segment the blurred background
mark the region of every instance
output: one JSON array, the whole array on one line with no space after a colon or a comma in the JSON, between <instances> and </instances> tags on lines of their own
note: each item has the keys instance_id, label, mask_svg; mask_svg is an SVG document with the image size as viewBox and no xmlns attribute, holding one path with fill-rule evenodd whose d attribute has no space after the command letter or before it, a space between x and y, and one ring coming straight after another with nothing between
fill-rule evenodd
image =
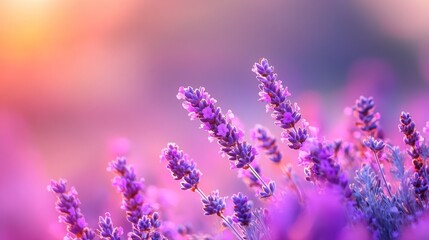
<instances>
[{"instance_id":1,"label":"blurred background","mask_svg":"<svg viewBox=\"0 0 429 240\"><path fill-rule=\"evenodd\" d=\"M120 197L111 186L112 174L105 170L109 161L119 154L126 154L139 176L144 177L152 197L162 205L171 208L163 217L181 224L190 224L198 231L209 232L220 229L216 217L198 218L202 215L197 194L181 191L159 158L161 150L169 142L174 141L196 161L203 174L201 187L207 192L219 188L221 195L230 195L239 191L249 193L242 182L236 179L237 171L229 171L229 162L218 154L218 145L207 141L207 133L199 129L199 123L190 120L176 97L179 86L205 86L224 111L231 109L247 130L258 123L268 126L278 137L280 131L273 123L263 104L259 102L257 82L251 70L253 63L262 57L268 58L302 110L304 116L311 124L321 128L321 134L333 140L344 134L344 109L352 105L360 95L373 96L382 117L381 122L387 138L401 145L401 137L397 129L399 114L403 109L411 113L420 131L429 117L429 1L348 1L332 0L320 2L292 1L123 1L108 0L102 1L0 0L0 239L62 239L66 227L58 223L54 196L45 190L51 179L65 178L78 189L84 214L91 227L96 228L98 216L109 210L116 224L126 226L124 214L120 208ZM291 163L297 159L284 143L281 148Z\"/></svg>"}]
</instances>

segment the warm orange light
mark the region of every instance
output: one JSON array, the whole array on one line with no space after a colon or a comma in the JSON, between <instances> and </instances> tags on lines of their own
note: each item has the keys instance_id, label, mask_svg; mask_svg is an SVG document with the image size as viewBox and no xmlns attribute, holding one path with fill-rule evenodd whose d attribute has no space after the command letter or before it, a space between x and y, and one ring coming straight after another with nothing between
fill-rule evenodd
<instances>
[{"instance_id":1,"label":"warm orange light","mask_svg":"<svg viewBox=\"0 0 429 240\"><path fill-rule=\"evenodd\" d=\"M8 0L0 2L0 50L2 54L2 58L9 61L17 60L31 56L47 47L51 33L53 21L52 16L53 5L51 0Z\"/></svg>"}]
</instances>

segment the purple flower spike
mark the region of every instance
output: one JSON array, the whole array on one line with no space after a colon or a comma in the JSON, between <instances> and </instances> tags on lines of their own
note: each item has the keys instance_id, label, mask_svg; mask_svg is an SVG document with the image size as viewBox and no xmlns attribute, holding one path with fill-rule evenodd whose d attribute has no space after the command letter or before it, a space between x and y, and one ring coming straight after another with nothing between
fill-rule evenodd
<instances>
[{"instance_id":1,"label":"purple flower spike","mask_svg":"<svg viewBox=\"0 0 429 240\"><path fill-rule=\"evenodd\" d=\"M244 195L240 193L236 194L238 195L233 195L232 198L234 205L234 213L235 211L234 221L238 223L243 226L248 226L250 223L252 219L252 214L251 209L252 211L253 204L252 202L248 200L247 196Z\"/></svg>"},{"instance_id":2,"label":"purple flower spike","mask_svg":"<svg viewBox=\"0 0 429 240\"><path fill-rule=\"evenodd\" d=\"M163 149L160 157L162 162L162 160L168 161L167 169L170 169L172 177L176 180L183 180L181 183L181 189L186 190L191 189L193 192L197 188L202 174L196 167L196 163L188 158L187 154L184 154L182 150L180 150L178 145L174 143L169 143L166 148Z\"/></svg>"},{"instance_id":3,"label":"purple flower spike","mask_svg":"<svg viewBox=\"0 0 429 240\"><path fill-rule=\"evenodd\" d=\"M224 210L226 206L226 204L224 198L219 197L219 193L216 189L216 191L214 191L209 195L208 195L206 199L202 199L202 200L204 207L203 209L205 213L203 214L208 215L217 214L218 216L222 216L221 215Z\"/></svg>"},{"instance_id":4,"label":"purple flower spike","mask_svg":"<svg viewBox=\"0 0 429 240\"><path fill-rule=\"evenodd\" d=\"M242 131L235 127L232 121L232 114L230 111L226 117L222 112L220 108L215 106L216 101L207 93L203 87L198 88L198 89L180 87L177 97L180 100L184 100L182 105L189 113L191 120L198 119L203 123L201 127L209 133L210 139L217 139L218 143L221 147L221 151L227 155L229 159L237 168L250 169L255 176L261 181L263 185L267 186L260 176L259 176L250 165L257 155L257 151L252 145L242 141L243 135Z\"/></svg>"},{"instance_id":5,"label":"purple flower spike","mask_svg":"<svg viewBox=\"0 0 429 240\"><path fill-rule=\"evenodd\" d=\"M258 147L264 150L267 155L270 156L270 160L275 163L279 163L280 162L282 158L282 154L279 152L278 147L276 143L276 140L270 133L267 129L260 125L257 125L252 131L252 137L254 140L259 142L259 146Z\"/></svg>"},{"instance_id":6,"label":"purple flower spike","mask_svg":"<svg viewBox=\"0 0 429 240\"><path fill-rule=\"evenodd\" d=\"M120 227L113 227L113 223L111 217L110 218L110 213L106 212L104 218L100 216L99 219L99 235L102 240L120 240L123 233L123 229Z\"/></svg>"},{"instance_id":7,"label":"purple flower spike","mask_svg":"<svg viewBox=\"0 0 429 240\"><path fill-rule=\"evenodd\" d=\"M379 113L374 113L375 109L375 104L372 97L367 98L363 96L361 96L357 101L356 99L356 103L353 109L355 116L358 120L356 124L362 131L367 132L371 135L376 137L379 133L378 132L379 123L378 123L380 118Z\"/></svg>"},{"instance_id":8,"label":"purple flower spike","mask_svg":"<svg viewBox=\"0 0 429 240\"><path fill-rule=\"evenodd\" d=\"M254 160L257 153L255 148L251 145L245 142L241 142L243 143L238 143L236 147L230 151L229 156L230 156L229 160L234 161L236 161L236 167L239 168L244 168L246 169L253 160Z\"/></svg>"},{"instance_id":9,"label":"purple flower spike","mask_svg":"<svg viewBox=\"0 0 429 240\"><path fill-rule=\"evenodd\" d=\"M381 151L384 147L385 146L383 141L381 140L376 140L375 138L371 137L368 138L368 139L364 141L364 145L371 149L373 152L377 152Z\"/></svg>"},{"instance_id":10,"label":"purple flower spike","mask_svg":"<svg viewBox=\"0 0 429 240\"><path fill-rule=\"evenodd\" d=\"M275 182L274 181L270 181L268 185L268 188L267 186L263 186L262 188L263 192L262 190L259 194L261 198L267 198L273 195L274 192L276 188Z\"/></svg>"},{"instance_id":11,"label":"purple flower spike","mask_svg":"<svg viewBox=\"0 0 429 240\"><path fill-rule=\"evenodd\" d=\"M181 188L182 190L195 189L199 183L201 172L197 169L193 169L188 175L184 177L184 182L181 183L182 187Z\"/></svg>"},{"instance_id":12,"label":"purple flower spike","mask_svg":"<svg viewBox=\"0 0 429 240\"><path fill-rule=\"evenodd\" d=\"M170 169L172 175L175 180L180 180L191 172L195 167L195 163L191 160L189 160L187 155L183 153L175 143L169 143L167 147L168 148L163 149L162 152L161 157L160 155L161 160L165 160L169 162L168 163L167 168Z\"/></svg>"},{"instance_id":13,"label":"purple flower spike","mask_svg":"<svg viewBox=\"0 0 429 240\"><path fill-rule=\"evenodd\" d=\"M272 116L275 120L275 124L279 126L285 130L283 134L284 138L289 141L289 147L293 149L299 149L307 138L308 135L306 130L300 128L296 129L296 125L301 119L301 115L299 112L299 108L296 104L292 104L287 98L290 94L287 89L283 86L281 81L277 79L277 75L274 71L274 67L269 65L267 59L262 58L259 63L255 63L252 70L256 75L256 77L259 82L258 86L260 90L259 94L260 98L259 100L267 103L266 106L267 111L272 111Z\"/></svg>"},{"instance_id":14,"label":"purple flower spike","mask_svg":"<svg viewBox=\"0 0 429 240\"><path fill-rule=\"evenodd\" d=\"M140 219L139 220L137 224L133 226L133 230L132 232L128 234L129 239L136 240L147 240L164 239L160 233L159 234L158 228L160 227L161 223L159 219L159 214L156 212L152 213L154 214L145 215Z\"/></svg>"},{"instance_id":15,"label":"purple flower spike","mask_svg":"<svg viewBox=\"0 0 429 240\"><path fill-rule=\"evenodd\" d=\"M137 224L140 218L144 215L143 206L143 196L142 192L143 186L143 180L137 180L136 176L132 167L128 166L125 157L120 157L110 163L108 170L111 171L117 175L113 180L113 184L122 195L122 207L126 212L127 216L127 220L133 224Z\"/></svg>"},{"instance_id":16,"label":"purple flower spike","mask_svg":"<svg viewBox=\"0 0 429 240\"><path fill-rule=\"evenodd\" d=\"M405 135L404 138L404 143L409 146L410 146L410 150L409 148L408 153L413 159L419 159L420 157L420 133L416 130L415 123L413 122L411 117L409 113L403 112L402 112L400 116L400 123L398 126L400 131ZM420 169L419 165L414 167L416 167Z\"/></svg>"},{"instance_id":17,"label":"purple flower spike","mask_svg":"<svg viewBox=\"0 0 429 240\"><path fill-rule=\"evenodd\" d=\"M306 129L302 129L300 128L296 131L288 131L283 133L282 135L285 136L281 139L285 139L289 142L288 145L291 149L295 149L297 150L301 148L303 144L307 139L308 136L307 131Z\"/></svg>"},{"instance_id":18,"label":"purple flower spike","mask_svg":"<svg viewBox=\"0 0 429 240\"><path fill-rule=\"evenodd\" d=\"M242 141L243 135L241 130L234 126L230 118L224 115L219 107L215 107L216 100L212 98L205 90L203 87L196 89L189 87L185 88L180 86L177 98L180 100L184 100L183 106L189 113L191 120L198 119L202 122L201 128L209 132L210 138L217 139L218 143L221 147L221 151L227 154L230 160L235 162L238 169L246 166L253 161L256 154L256 152L252 146Z\"/></svg>"},{"instance_id":19,"label":"purple flower spike","mask_svg":"<svg viewBox=\"0 0 429 240\"><path fill-rule=\"evenodd\" d=\"M66 189L66 180L61 179L58 181L51 180L51 182L48 186L48 190L56 194L58 199L56 205L56 209L60 214L59 221L63 222L67 225L68 237L72 239L76 238L81 239L86 239L90 240L95 238L95 234L92 230L87 227L87 224L83 215L81 212L80 205L81 204L77 196L77 192L73 186L68 192Z\"/></svg>"}]
</instances>

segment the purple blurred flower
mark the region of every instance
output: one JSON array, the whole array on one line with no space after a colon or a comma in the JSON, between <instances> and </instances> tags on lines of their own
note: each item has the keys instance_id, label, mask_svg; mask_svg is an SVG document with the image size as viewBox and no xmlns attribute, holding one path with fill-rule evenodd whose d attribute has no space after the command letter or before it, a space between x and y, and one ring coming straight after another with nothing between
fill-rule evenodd
<instances>
[{"instance_id":1,"label":"purple blurred flower","mask_svg":"<svg viewBox=\"0 0 429 240\"><path fill-rule=\"evenodd\" d=\"M144 209L143 205L144 201L142 192L143 188L143 179L137 180L136 174L134 173L134 169L130 166L128 166L125 157L118 157L117 159L110 162L108 169L110 171L117 175L113 180L113 184L122 195L122 207L126 212L127 216L127 220L133 224L133 225L137 224L139 220L147 211L150 212L150 209Z\"/></svg>"},{"instance_id":2,"label":"purple blurred flower","mask_svg":"<svg viewBox=\"0 0 429 240\"><path fill-rule=\"evenodd\" d=\"M210 195L209 194L205 200L203 197L202 201L204 206L203 209L205 213L203 214L207 215L218 214L216 215L221 216L226 206L225 199L220 197L219 198L219 193L216 189L216 191L213 191Z\"/></svg>"},{"instance_id":3,"label":"purple blurred flower","mask_svg":"<svg viewBox=\"0 0 429 240\"><path fill-rule=\"evenodd\" d=\"M262 188L262 184L260 183L258 178L257 178L250 172L244 169L239 169L238 173L238 177L242 179L246 184L247 186L251 188L259 191L260 188ZM254 160L251 165L258 174L261 175L261 168Z\"/></svg>"},{"instance_id":4,"label":"purple blurred flower","mask_svg":"<svg viewBox=\"0 0 429 240\"><path fill-rule=\"evenodd\" d=\"M381 151L384 147L385 146L383 141L381 140L376 140L375 138L371 137L367 138L369 139L364 140L364 145L371 149L373 152L377 152Z\"/></svg>"},{"instance_id":5,"label":"purple blurred flower","mask_svg":"<svg viewBox=\"0 0 429 240\"><path fill-rule=\"evenodd\" d=\"M235 212L233 220L243 226L248 226L252 220L252 213L251 211L253 207L253 203L252 202L248 200L247 196L244 195L240 193L233 195L232 198L234 205L234 212Z\"/></svg>"},{"instance_id":6,"label":"purple blurred flower","mask_svg":"<svg viewBox=\"0 0 429 240\"><path fill-rule=\"evenodd\" d=\"M278 149L278 147L276 143L276 140L266 128L260 125L256 125L252 130L251 134L253 139L259 143L258 147L264 150L266 154L270 156L270 160L275 163L279 163L282 159L282 155Z\"/></svg>"},{"instance_id":7,"label":"purple blurred flower","mask_svg":"<svg viewBox=\"0 0 429 240\"><path fill-rule=\"evenodd\" d=\"M423 132L429 135L429 121L427 121L425 127L423 127Z\"/></svg>"},{"instance_id":8,"label":"purple blurred flower","mask_svg":"<svg viewBox=\"0 0 429 240\"><path fill-rule=\"evenodd\" d=\"M181 189L186 190L190 189L194 192L197 187L200 179L201 173L197 168L196 170L196 165L194 161L189 159L187 154L184 154L182 150L180 150L178 145L174 143L169 143L166 148L163 149L160 157L162 161L163 160L169 161L168 162L167 168L170 169L172 175L175 180L183 180L181 183Z\"/></svg>"},{"instance_id":9,"label":"purple blurred flower","mask_svg":"<svg viewBox=\"0 0 429 240\"><path fill-rule=\"evenodd\" d=\"M324 142L323 143L318 140L314 138L309 138L305 143L301 149L299 156L300 165L301 164L305 167L304 171L307 176L306 179L313 182L328 182L328 183L340 186L344 191L345 196L347 197L351 196L351 191L348 185L348 180L345 174L341 170L339 164L335 161L333 157L334 153L334 145L329 144Z\"/></svg>"},{"instance_id":10,"label":"purple blurred flower","mask_svg":"<svg viewBox=\"0 0 429 240\"><path fill-rule=\"evenodd\" d=\"M122 227L113 227L113 223L111 217L110 218L110 213L106 212L104 219L101 215L99 218L99 228L98 233L99 231L99 237L103 240L120 240L123 233L123 231Z\"/></svg>"},{"instance_id":11,"label":"purple blurred flower","mask_svg":"<svg viewBox=\"0 0 429 240\"><path fill-rule=\"evenodd\" d=\"M64 222L67 226L68 236L65 238L87 240L94 239L95 235L94 231L87 227L87 224L83 215L81 212L80 205L81 204L77 196L77 192L73 186L68 192L66 189L66 180L61 179L57 181L51 180L51 182L48 186L48 190L56 194L58 199L56 203L56 209L60 214L59 221Z\"/></svg>"},{"instance_id":12,"label":"purple blurred flower","mask_svg":"<svg viewBox=\"0 0 429 240\"><path fill-rule=\"evenodd\" d=\"M259 94L260 98L259 100L267 103L266 106L267 111L273 111L271 116L275 119L275 123L286 131L282 134L284 138L290 142L289 147L298 150L305 141L307 137L307 132L304 127L296 129L297 124L301 118L300 110L297 104L293 104L286 98L291 95L286 88L282 86L282 81L277 79L277 75L274 71L274 67L269 65L267 59L262 58L259 63L255 63L252 70L256 75L256 77L259 82L258 86L260 90Z\"/></svg>"},{"instance_id":13,"label":"purple blurred flower","mask_svg":"<svg viewBox=\"0 0 429 240\"><path fill-rule=\"evenodd\" d=\"M374 113L375 109L375 104L372 97L367 98L363 96L361 96L356 102L355 106L353 108L354 114L358 121L356 124L362 131L367 132L372 136L374 136L378 137L379 135L379 121L380 117L379 113Z\"/></svg>"}]
</instances>

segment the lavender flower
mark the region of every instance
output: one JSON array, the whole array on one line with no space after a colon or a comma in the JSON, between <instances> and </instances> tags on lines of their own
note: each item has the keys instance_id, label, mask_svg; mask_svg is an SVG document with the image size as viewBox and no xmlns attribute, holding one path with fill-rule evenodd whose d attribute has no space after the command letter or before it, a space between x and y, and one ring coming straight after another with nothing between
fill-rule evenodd
<instances>
[{"instance_id":1,"label":"lavender flower","mask_svg":"<svg viewBox=\"0 0 429 240\"><path fill-rule=\"evenodd\" d=\"M413 164L417 173L423 166L423 160L420 156L420 134L415 128L415 123L413 122L411 117L409 113L403 112L402 112L400 116L400 123L398 126L400 131L405 135L404 138L404 143L410 147L409 151L408 149L408 153L413 159Z\"/></svg>"},{"instance_id":2,"label":"lavender flower","mask_svg":"<svg viewBox=\"0 0 429 240\"><path fill-rule=\"evenodd\" d=\"M334 145L323 143L318 140L314 138L309 138L306 142L301 149L299 157L300 163L305 167L304 170L305 174L307 175L306 180L314 182L327 182L331 184L340 186L344 191L345 197L350 197L351 193L348 184L348 180L344 173L341 170L339 165L335 161L333 157L334 153Z\"/></svg>"},{"instance_id":3,"label":"lavender flower","mask_svg":"<svg viewBox=\"0 0 429 240\"><path fill-rule=\"evenodd\" d=\"M425 163L424 159L421 155L422 150L420 141L421 137L419 132L416 129L415 124L412 119L409 113L402 112L400 116L400 123L398 126L400 131L405 135L403 140L406 145L410 146L408 153L412 158L412 163L414 167L415 173L413 177L411 182L414 187L414 190L418 200L426 201L428 197L428 176L429 170Z\"/></svg>"},{"instance_id":4,"label":"lavender flower","mask_svg":"<svg viewBox=\"0 0 429 240\"><path fill-rule=\"evenodd\" d=\"M204 193L198 186L199 180L201 173L198 169L195 168L196 164L188 158L187 154L183 153L175 143L169 143L166 148L163 149L160 157L162 162L164 160L168 161L167 168L171 170L172 175L175 180L179 180L183 179L184 181L181 182L181 190L186 190L190 189L197 192L201 197L203 204L203 209L206 215L211 215L216 213L231 230L237 237L239 240L243 239L231 223L224 217L222 213L225 208L225 200L219 197L218 191L214 191L211 195L207 196Z\"/></svg>"},{"instance_id":5,"label":"lavender flower","mask_svg":"<svg viewBox=\"0 0 429 240\"><path fill-rule=\"evenodd\" d=\"M270 66L267 59L263 58L259 63L255 63L252 70L256 75L256 77L259 82L258 86L260 90L259 95L260 96L259 101L263 101L267 103L266 106L267 111L272 111L272 116L275 120L275 124L286 130L283 134L284 138L289 141L289 147L293 149L299 149L308 136L306 128L300 128L296 129L297 124L301 118L300 110L297 104L292 105L292 103L286 98L291 95L286 88L282 86L282 81L277 79L277 75L274 71L274 67Z\"/></svg>"},{"instance_id":6,"label":"lavender flower","mask_svg":"<svg viewBox=\"0 0 429 240\"><path fill-rule=\"evenodd\" d=\"M133 226L133 230L132 232L128 234L129 239L136 240L149 240L149 239L153 240L164 239L160 233L159 234L158 228L160 227L161 223L159 219L159 215L156 211L152 214L145 215L141 218L140 218L137 224Z\"/></svg>"},{"instance_id":7,"label":"lavender flower","mask_svg":"<svg viewBox=\"0 0 429 240\"><path fill-rule=\"evenodd\" d=\"M126 212L128 221L135 225L144 214L147 209L143 209L143 196L142 192L143 186L143 180L139 180L138 181L133 168L127 165L125 157L118 157L117 159L112 161L109 165L108 170L118 175L113 179L113 184L122 195L122 207Z\"/></svg>"},{"instance_id":8,"label":"lavender flower","mask_svg":"<svg viewBox=\"0 0 429 240\"><path fill-rule=\"evenodd\" d=\"M198 119L202 122L201 128L209 132L210 137L218 140L218 144L221 145L221 151L228 155L229 160L233 162L237 168L249 169L261 182L265 187L262 191L267 193L263 197L268 197L274 194L271 192L265 192L271 189L250 165L257 155L257 151L252 145L242 141L243 136L242 132L233 125L230 117L223 115L220 108L215 106L216 100L207 93L203 87L198 88L198 89L180 87L177 97L180 100L184 100L182 105L189 113L191 120ZM270 185L275 185L271 181Z\"/></svg>"},{"instance_id":9,"label":"lavender flower","mask_svg":"<svg viewBox=\"0 0 429 240\"><path fill-rule=\"evenodd\" d=\"M232 123L230 119L223 115L220 108L215 106L216 100L207 93L203 87L196 89L189 87L186 88L180 87L177 97L180 100L184 100L183 106L189 113L190 119L199 119L202 123L202 128L207 131L208 131L210 136L218 140L219 145L221 145L221 150L227 154L230 160L235 162L237 167L240 168L245 167L253 161L256 154L256 151L253 146L242 141L242 134Z\"/></svg>"},{"instance_id":10,"label":"lavender flower","mask_svg":"<svg viewBox=\"0 0 429 240\"><path fill-rule=\"evenodd\" d=\"M252 202L248 200L247 196L244 195L240 193L237 194L232 196L232 198L234 205L234 213L235 211L234 221L238 223L243 226L248 226L252 220L252 210L253 204Z\"/></svg>"},{"instance_id":11,"label":"lavender flower","mask_svg":"<svg viewBox=\"0 0 429 240\"><path fill-rule=\"evenodd\" d=\"M371 149L373 152L377 152L381 151L384 147L385 146L383 141L381 140L377 140L372 137L369 137L368 139L364 141L364 145Z\"/></svg>"},{"instance_id":12,"label":"lavender flower","mask_svg":"<svg viewBox=\"0 0 429 240\"><path fill-rule=\"evenodd\" d=\"M379 124L378 124L380 117L379 113L374 113L375 109L375 104L372 97L367 98L363 96L361 96L357 101L356 99L356 104L353 109L355 116L358 120L359 121L355 124L363 131L368 133L372 136L378 136L379 134Z\"/></svg>"},{"instance_id":13,"label":"lavender flower","mask_svg":"<svg viewBox=\"0 0 429 240\"><path fill-rule=\"evenodd\" d=\"M385 146L383 141L381 140L377 140L372 137L368 137L368 139L364 141L364 145L371 149L371 150L373 153L376 160L377 164L379 168L380 173L390 196L391 197L393 197L392 192L391 194L390 188L385 177L384 173L379 160L378 154L384 147Z\"/></svg>"},{"instance_id":14,"label":"lavender flower","mask_svg":"<svg viewBox=\"0 0 429 240\"><path fill-rule=\"evenodd\" d=\"M278 147L276 143L276 140L270 133L267 129L260 125L256 125L252 131L252 138L259 143L258 147L264 150L267 155L270 156L270 160L275 163L279 163L282 159L282 155L278 149Z\"/></svg>"},{"instance_id":15,"label":"lavender flower","mask_svg":"<svg viewBox=\"0 0 429 240\"><path fill-rule=\"evenodd\" d=\"M208 215L217 214L218 216L222 215L223 212L226 206L226 204L224 198L219 197L219 193L216 189L216 191L214 191L209 195L208 195L206 199L202 199L202 200L204 207L203 209L205 213L203 214Z\"/></svg>"},{"instance_id":16,"label":"lavender flower","mask_svg":"<svg viewBox=\"0 0 429 240\"><path fill-rule=\"evenodd\" d=\"M104 218L100 216L99 219L99 230L98 230L100 238L103 240L120 240L123 233L123 231L122 227L113 227L113 223L111 217L110 218L110 213L106 212Z\"/></svg>"},{"instance_id":17,"label":"lavender flower","mask_svg":"<svg viewBox=\"0 0 429 240\"><path fill-rule=\"evenodd\" d=\"M95 235L94 231L87 227L87 224L83 215L81 212L80 205L81 204L77 196L78 194L73 186L68 192L66 189L66 180L61 179L57 181L51 180L51 182L48 186L48 190L56 194L58 199L56 205L56 209L60 214L59 221L64 222L67 226L68 236L65 238L75 238L83 240L87 240L94 239Z\"/></svg>"},{"instance_id":18,"label":"lavender flower","mask_svg":"<svg viewBox=\"0 0 429 240\"><path fill-rule=\"evenodd\" d=\"M172 175L175 180L183 180L181 183L181 189L186 190L190 189L193 191L198 188L198 184L200 179L201 173L197 168L196 170L196 165L194 161L189 159L187 154L184 154L182 150L180 150L178 145L174 143L169 143L166 148L162 150L161 159L168 161L167 169L170 169Z\"/></svg>"}]
</instances>

